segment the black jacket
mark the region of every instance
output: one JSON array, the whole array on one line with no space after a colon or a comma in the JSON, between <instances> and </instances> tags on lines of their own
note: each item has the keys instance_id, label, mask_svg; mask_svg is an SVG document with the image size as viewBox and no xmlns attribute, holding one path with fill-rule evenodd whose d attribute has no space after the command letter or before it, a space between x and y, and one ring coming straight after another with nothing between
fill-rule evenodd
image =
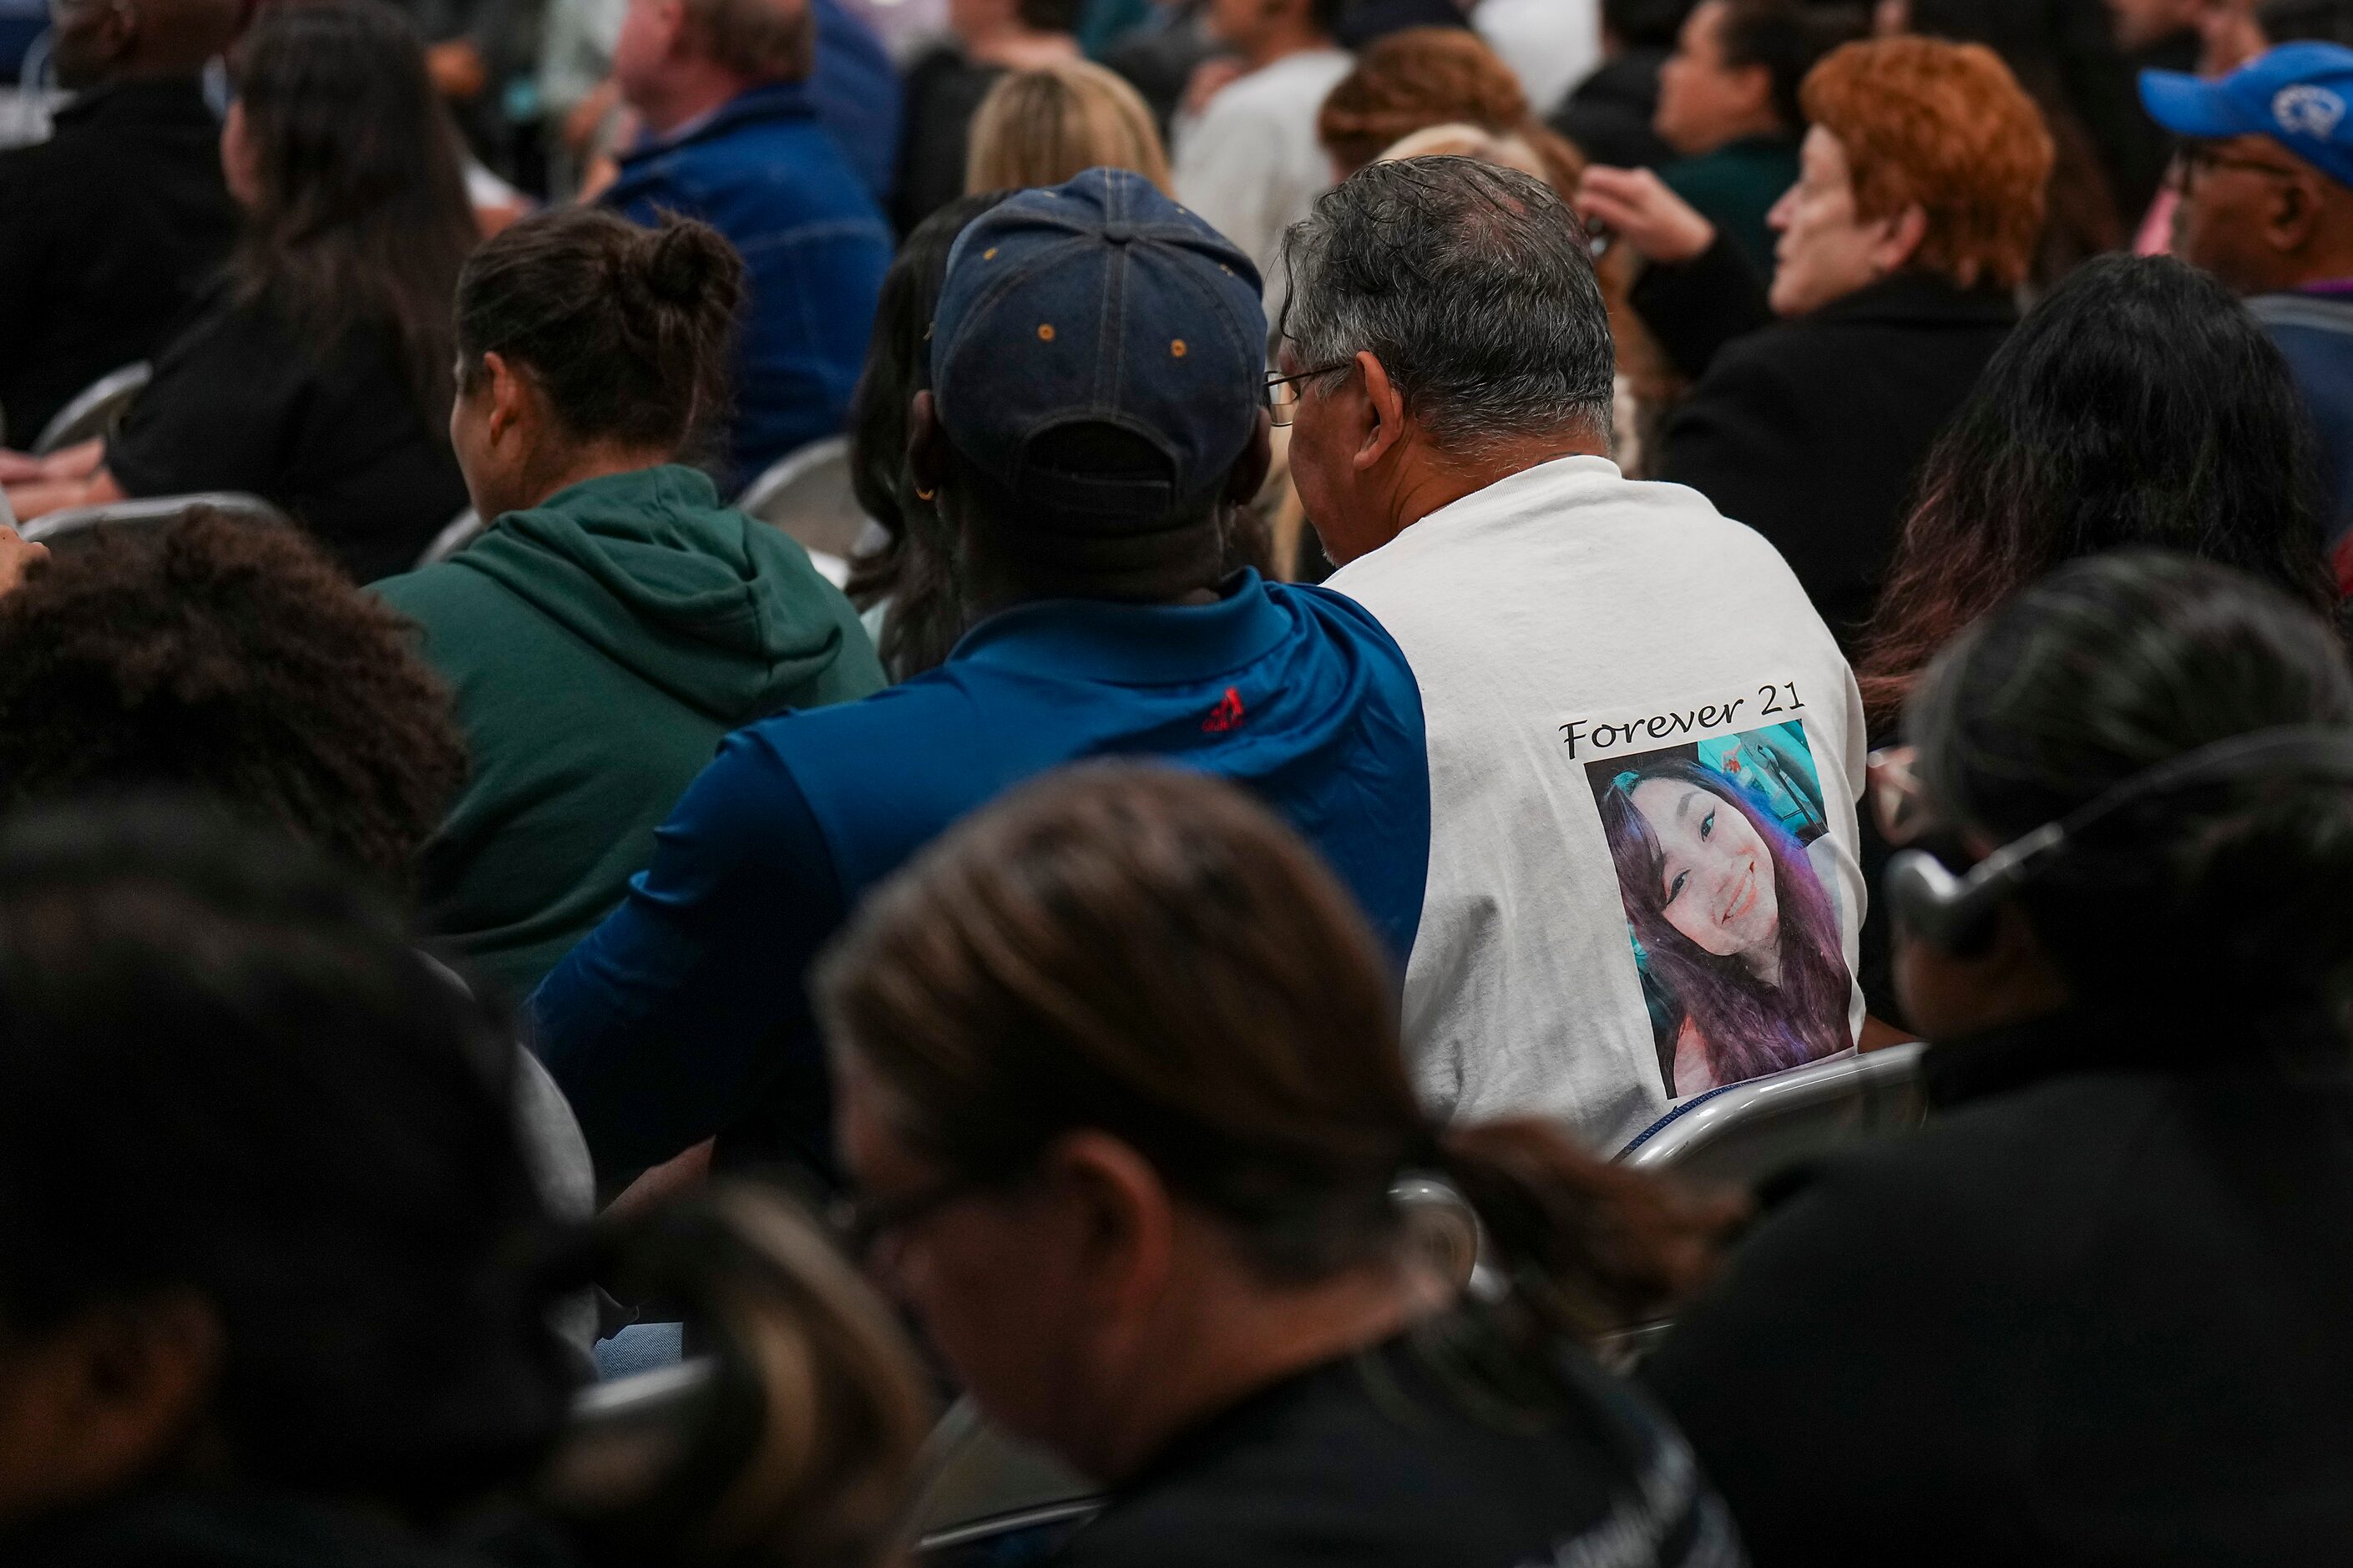
<instances>
[{"instance_id":1,"label":"black jacket","mask_svg":"<svg viewBox=\"0 0 2353 1568\"><path fill-rule=\"evenodd\" d=\"M1735 1512L1756 1563L2247 1565L2339 1563L2353 1554L2353 1093L2343 1043L2317 1046L2302 1063L2263 1054L2287 1036L2244 1020L2209 1030L2066 1016L1930 1049L1930 1089L1940 1118L1918 1134L1838 1159L1784 1184L1711 1298L1697 1306L1645 1369Z\"/></svg>"},{"instance_id":2,"label":"black jacket","mask_svg":"<svg viewBox=\"0 0 2353 1568\"><path fill-rule=\"evenodd\" d=\"M1866 618L1928 449L2017 320L2006 291L1961 289L1936 276L1906 271L1726 343L1707 358L1688 345L1650 277L1634 302L1680 363L1704 358L1705 372L1667 422L1655 476L1699 489L1727 517L1757 529L1778 548L1841 644L1849 647ZM1718 318L1732 315L1737 301L1719 295L1706 308Z\"/></svg>"},{"instance_id":3,"label":"black jacket","mask_svg":"<svg viewBox=\"0 0 2353 1568\"><path fill-rule=\"evenodd\" d=\"M0 153L0 410L5 410L8 446L27 447L63 404L101 375L152 355L226 257L237 222L217 158L220 125L205 100L198 78L178 77L121 83L86 91L57 114L53 136L44 142Z\"/></svg>"}]
</instances>

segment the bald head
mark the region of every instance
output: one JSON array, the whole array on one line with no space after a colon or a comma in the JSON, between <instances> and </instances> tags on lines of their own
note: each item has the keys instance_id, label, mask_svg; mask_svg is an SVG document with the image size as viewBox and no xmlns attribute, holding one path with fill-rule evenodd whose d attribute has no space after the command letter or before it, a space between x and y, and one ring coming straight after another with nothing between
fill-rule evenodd
<instances>
[{"instance_id":1,"label":"bald head","mask_svg":"<svg viewBox=\"0 0 2353 1568\"><path fill-rule=\"evenodd\" d=\"M75 90L132 78L190 74L227 48L237 33L243 12L242 0L66 0L57 24L53 56L60 84Z\"/></svg>"}]
</instances>

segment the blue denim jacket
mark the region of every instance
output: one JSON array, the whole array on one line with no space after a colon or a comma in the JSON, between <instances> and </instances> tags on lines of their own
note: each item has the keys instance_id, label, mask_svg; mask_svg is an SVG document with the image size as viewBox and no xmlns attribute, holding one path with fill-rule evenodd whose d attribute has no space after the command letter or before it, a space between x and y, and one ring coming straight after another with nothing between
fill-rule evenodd
<instances>
[{"instance_id":1,"label":"blue denim jacket","mask_svg":"<svg viewBox=\"0 0 2353 1568\"><path fill-rule=\"evenodd\" d=\"M736 354L735 410L727 445L737 485L801 445L839 432L863 358L881 282L892 256L892 236L881 211L819 122L802 85L780 83L747 90L708 117L667 138L649 140L622 158L620 176L603 199L636 222L650 224L665 210L707 221L725 236L745 259L749 294Z\"/></svg>"},{"instance_id":2,"label":"blue denim jacket","mask_svg":"<svg viewBox=\"0 0 2353 1568\"><path fill-rule=\"evenodd\" d=\"M817 65L806 89L819 121L833 133L847 160L879 204L890 202L902 120L902 91L896 69L874 33L838 0L813 0L811 10L817 26Z\"/></svg>"}]
</instances>

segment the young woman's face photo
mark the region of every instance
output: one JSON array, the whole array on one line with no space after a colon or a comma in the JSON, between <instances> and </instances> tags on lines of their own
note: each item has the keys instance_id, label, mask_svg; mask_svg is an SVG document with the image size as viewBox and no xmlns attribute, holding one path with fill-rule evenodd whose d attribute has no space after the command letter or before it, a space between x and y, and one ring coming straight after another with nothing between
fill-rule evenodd
<instances>
[{"instance_id":1,"label":"young woman's face photo","mask_svg":"<svg viewBox=\"0 0 2353 1568\"><path fill-rule=\"evenodd\" d=\"M1770 848L1740 810L1718 795L1678 777L1641 781L1630 794L1630 804L1647 823L1663 856L1661 893L1665 917L1677 931L1711 954L1728 957L1752 951L1778 939L1778 914Z\"/></svg>"}]
</instances>

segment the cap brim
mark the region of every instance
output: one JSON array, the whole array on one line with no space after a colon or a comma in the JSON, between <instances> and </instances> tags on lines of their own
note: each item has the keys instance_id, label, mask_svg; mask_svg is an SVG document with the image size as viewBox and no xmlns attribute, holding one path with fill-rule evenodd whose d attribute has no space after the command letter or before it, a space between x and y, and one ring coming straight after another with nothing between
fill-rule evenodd
<instances>
[{"instance_id":1,"label":"cap brim","mask_svg":"<svg viewBox=\"0 0 2353 1568\"><path fill-rule=\"evenodd\" d=\"M2221 83L2180 72L2144 69L2137 79L2141 100L2153 120L2177 135L2197 139L2218 139L2264 131L2264 125L2248 123L2248 117L2225 91Z\"/></svg>"}]
</instances>

